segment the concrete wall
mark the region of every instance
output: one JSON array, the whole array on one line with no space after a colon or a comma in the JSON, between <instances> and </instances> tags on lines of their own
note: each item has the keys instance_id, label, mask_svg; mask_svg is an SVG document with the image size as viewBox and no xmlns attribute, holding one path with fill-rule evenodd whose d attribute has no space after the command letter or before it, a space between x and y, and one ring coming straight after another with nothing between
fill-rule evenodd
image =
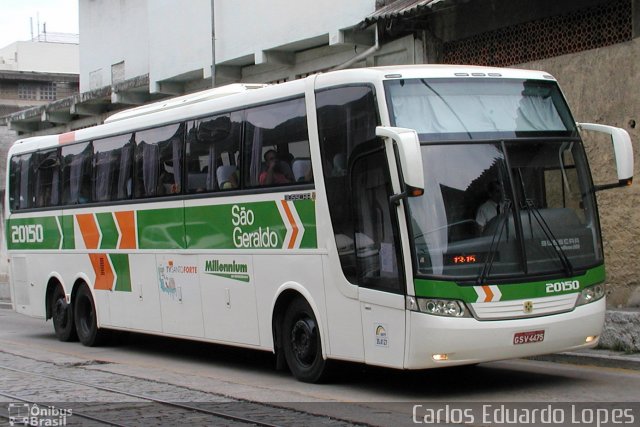
<instances>
[{"instance_id":1,"label":"concrete wall","mask_svg":"<svg viewBox=\"0 0 640 427\"><path fill-rule=\"evenodd\" d=\"M236 0L215 0L216 64L238 61L253 61L257 64L264 62L263 51L272 49L283 48L289 49L288 45L297 44L301 49L324 44L340 43L340 30L354 26L369 14L375 11L375 0L325 0L321 1L305 0L292 1L288 0L267 0L247 2L250 7L240 7L241 3Z\"/></svg>"},{"instance_id":2,"label":"concrete wall","mask_svg":"<svg viewBox=\"0 0 640 427\"><path fill-rule=\"evenodd\" d=\"M152 94L158 91L158 83L168 78L198 72L206 78L210 73L212 53L210 0L190 0L186 2L179 0L79 0L81 45L80 62L80 91L83 92L113 84L112 75L120 81L148 74L150 78L149 90Z\"/></svg>"},{"instance_id":3,"label":"concrete wall","mask_svg":"<svg viewBox=\"0 0 640 427\"><path fill-rule=\"evenodd\" d=\"M212 50L211 0L190 0L186 2L179 0L152 0L148 6L149 32L149 75L152 94L159 88L153 87L154 83L181 75L196 73L201 78L211 78Z\"/></svg>"},{"instance_id":4,"label":"concrete wall","mask_svg":"<svg viewBox=\"0 0 640 427\"><path fill-rule=\"evenodd\" d=\"M101 87L111 85L111 66L124 61L125 78L130 78L148 73L149 65L148 45L149 41L146 0L125 0L121 1L103 0L79 0L80 65L80 93Z\"/></svg>"},{"instance_id":5,"label":"concrete wall","mask_svg":"<svg viewBox=\"0 0 640 427\"><path fill-rule=\"evenodd\" d=\"M8 286L4 285L7 281L9 267L8 263L4 222L4 203L6 167L7 152L11 146L18 138L15 132L10 131L6 126L0 126L0 175L2 183L0 185L0 224L3 224L0 228L0 299L8 299L9 293Z\"/></svg>"},{"instance_id":6,"label":"concrete wall","mask_svg":"<svg viewBox=\"0 0 640 427\"><path fill-rule=\"evenodd\" d=\"M599 212L601 220L610 294L608 301L610 307L640 307L640 264L637 259L640 254L640 98L637 93L640 82L640 37L629 42L520 65L519 68L541 69L549 72L558 79L577 121L607 124L624 128L631 136L634 150L636 183L630 187L603 191L598 193ZM587 153L596 183L615 182L615 166L610 143L595 140L587 135Z\"/></svg>"},{"instance_id":7,"label":"concrete wall","mask_svg":"<svg viewBox=\"0 0 640 427\"><path fill-rule=\"evenodd\" d=\"M5 47L0 50L0 69L6 70L53 73L79 74L79 48L78 44L64 43L36 42L16 42Z\"/></svg>"}]
</instances>

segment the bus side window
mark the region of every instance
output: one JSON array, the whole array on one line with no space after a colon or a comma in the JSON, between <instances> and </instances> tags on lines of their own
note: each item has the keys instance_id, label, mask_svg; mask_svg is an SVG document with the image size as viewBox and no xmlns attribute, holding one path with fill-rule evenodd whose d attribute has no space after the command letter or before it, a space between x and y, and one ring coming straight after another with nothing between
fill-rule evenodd
<instances>
[{"instance_id":1,"label":"bus side window","mask_svg":"<svg viewBox=\"0 0 640 427\"><path fill-rule=\"evenodd\" d=\"M354 152L354 158L350 176L351 182L351 195L354 205L355 244L357 280L360 286L400 293L403 291L398 259L402 258L398 255L399 239L394 230L398 230L396 217L389 199L392 193L387 159L382 144L373 142L361 145ZM355 154L365 151L362 155Z\"/></svg>"},{"instance_id":2,"label":"bus side window","mask_svg":"<svg viewBox=\"0 0 640 427\"><path fill-rule=\"evenodd\" d=\"M62 168L62 203L69 205L86 203L91 201L93 170L93 143L88 142L78 144L66 145L61 148Z\"/></svg>"},{"instance_id":3,"label":"bus side window","mask_svg":"<svg viewBox=\"0 0 640 427\"><path fill-rule=\"evenodd\" d=\"M238 188L240 184L237 172L239 166L235 155L240 149L240 140L242 121L242 113L238 112L200 119L188 123L187 146L186 150L187 162L187 193L207 192Z\"/></svg>"},{"instance_id":4,"label":"bus side window","mask_svg":"<svg viewBox=\"0 0 640 427\"><path fill-rule=\"evenodd\" d=\"M94 141L94 168L95 174L94 201L100 201L121 200L130 198L131 194L132 162L131 154L132 138L131 133Z\"/></svg>"},{"instance_id":5,"label":"bus side window","mask_svg":"<svg viewBox=\"0 0 640 427\"><path fill-rule=\"evenodd\" d=\"M303 97L247 109L246 114L244 146L245 150L244 158L245 162L244 176L249 187L257 187L287 185L292 185L296 183L292 168L292 164L295 158L304 157L309 158L309 146L305 103Z\"/></svg>"},{"instance_id":6,"label":"bus side window","mask_svg":"<svg viewBox=\"0 0 640 427\"><path fill-rule=\"evenodd\" d=\"M375 141L375 128L379 123L373 90L371 86L346 86L316 92L316 100L321 157L332 227L343 274L353 284L358 283L358 275L356 271L356 247L364 245L367 238L363 233L356 233L352 195L350 191L349 165L353 165L352 153L360 144Z\"/></svg>"},{"instance_id":7,"label":"bus side window","mask_svg":"<svg viewBox=\"0 0 640 427\"><path fill-rule=\"evenodd\" d=\"M31 173L31 164L32 153L12 157L10 164L9 202L12 211L23 209L27 209L32 207L32 194L33 176Z\"/></svg>"},{"instance_id":8,"label":"bus side window","mask_svg":"<svg viewBox=\"0 0 640 427\"><path fill-rule=\"evenodd\" d=\"M34 173L35 197L34 199L35 203L33 207L46 207L59 205L60 199L59 195L60 185L60 164L58 156L58 149L39 152L34 155L36 159L34 166L35 168Z\"/></svg>"},{"instance_id":9,"label":"bus side window","mask_svg":"<svg viewBox=\"0 0 640 427\"><path fill-rule=\"evenodd\" d=\"M142 131L136 133L135 168L135 196L140 198L180 194L182 186L182 158L185 129L185 123L179 123Z\"/></svg>"}]
</instances>

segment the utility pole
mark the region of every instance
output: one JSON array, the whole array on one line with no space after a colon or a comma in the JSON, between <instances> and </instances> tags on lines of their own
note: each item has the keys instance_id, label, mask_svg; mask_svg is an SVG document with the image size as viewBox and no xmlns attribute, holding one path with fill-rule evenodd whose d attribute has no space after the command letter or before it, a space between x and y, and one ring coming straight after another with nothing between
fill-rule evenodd
<instances>
[{"instance_id":1,"label":"utility pole","mask_svg":"<svg viewBox=\"0 0 640 427\"><path fill-rule=\"evenodd\" d=\"M211 43L212 57L211 62L212 60L211 67L211 84L213 89L216 85L216 67L215 63L216 59L215 50L215 43L216 39L215 34L215 0L211 0Z\"/></svg>"}]
</instances>

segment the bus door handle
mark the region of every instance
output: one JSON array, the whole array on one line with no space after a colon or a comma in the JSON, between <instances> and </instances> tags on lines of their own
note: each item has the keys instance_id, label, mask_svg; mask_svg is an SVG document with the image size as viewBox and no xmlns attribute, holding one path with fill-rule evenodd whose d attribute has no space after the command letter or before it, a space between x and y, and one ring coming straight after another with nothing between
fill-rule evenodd
<instances>
[{"instance_id":1,"label":"bus door handle","mask_svg":"<svg viewBox=\"0 0 640 427\"><path fill-rule=\"evenodd\" d=\"M371 305L365 304L364 307L365 310L371 311L372 309Z\"/></svg>"}]
</instances>

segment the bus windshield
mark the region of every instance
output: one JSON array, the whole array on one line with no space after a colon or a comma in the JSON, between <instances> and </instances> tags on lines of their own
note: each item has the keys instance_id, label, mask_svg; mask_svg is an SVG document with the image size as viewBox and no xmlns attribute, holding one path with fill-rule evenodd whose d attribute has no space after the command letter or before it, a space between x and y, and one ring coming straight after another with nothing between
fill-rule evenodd
<instances>
[{"instance_id":1,"label":"bus windshield","mask_svg":"<svg viewBox=\"0 0 640 427\"><path fill-rule=\"evenodd\" d=\"M392 125L416 129L420 137L426 189L422 196L408 199L417 276L447 278L481 284L489 280L508 280L519 277L558 275L570 276L602 263L600 236L591 180L582 143L574 134L575 126L556 85L551 82L501 80L481 83L466 80L448 81L413 80L388 82L387 93L392 113Z\"/></svg>"},{"instance_id":2,"label":"bus windshield","mask_svg":"<svg viewBox=\"0 0 640 427\"><path fill-rule=\"evenodd\" d=\"M552 134L563 136L575 135L576 126L556 83L551 81L504 79L462 79L421 79L393 80L385 82L391 114L391 119L394 126L415 129L419 134L421 141L429 141L507 138L536 135L543 132L547 135Z\"/></svg>"},{"instance_id":3,"label":"bus windshield","mask_svg":"<svg viewBox=\"0 0 640 427\"><path fill-rule=\"evenodd\" d=\"M569 275L602 262L596 213L584 151L578 141L541 141L534 142L499 142L483 144L456 144L426 145L422 147L425 181L424 196L409 199L409 203L418 274L453 277L463 279L477 278L482 279L528 275L564 274Z\"/></svg>"}]
</instances>

